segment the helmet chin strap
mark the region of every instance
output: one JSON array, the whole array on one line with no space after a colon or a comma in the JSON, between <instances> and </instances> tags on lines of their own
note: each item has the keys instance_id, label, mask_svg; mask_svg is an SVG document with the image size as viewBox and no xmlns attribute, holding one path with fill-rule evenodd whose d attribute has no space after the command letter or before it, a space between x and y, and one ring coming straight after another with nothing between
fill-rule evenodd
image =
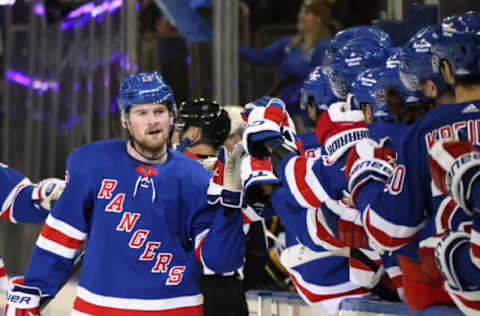
<instances>
[{"instance_id":1,"label":"helmet chin strap","mask_svg":"<svg viewBox=\"0 0 480 316\"><path fill-rule=\"evenodd\" d=\"M137 149L135 139L134 141L133 137L130 137L130 143L132 147L139 155L148 160L153 161L159 160L163 158L168 152L168 148L162 153L159 156L155 157L148 157L144 155L141 151Z\"/></svg>"}]
</instances>

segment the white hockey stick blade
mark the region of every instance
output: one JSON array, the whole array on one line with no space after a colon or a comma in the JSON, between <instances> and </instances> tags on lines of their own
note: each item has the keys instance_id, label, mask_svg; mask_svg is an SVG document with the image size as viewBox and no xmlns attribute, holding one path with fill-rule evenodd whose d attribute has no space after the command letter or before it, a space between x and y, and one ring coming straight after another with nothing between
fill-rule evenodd
<instances>
[{"instance_id":1,"label":"white hockey stick blade","mask_svg":"<svg viewBox=\"0 0 480 316\"><path fill-rule=\"evenodd\" d=\"M293 246L289 247L282 251L280 259L281 264L286 268L293 268L306 263L319 259L333 256L337 256L350 257L350 247L340 248L336 250L324 251L320 252L314 251L307 247L301 244L298 244Z\"/></svg>"}]
</instances>

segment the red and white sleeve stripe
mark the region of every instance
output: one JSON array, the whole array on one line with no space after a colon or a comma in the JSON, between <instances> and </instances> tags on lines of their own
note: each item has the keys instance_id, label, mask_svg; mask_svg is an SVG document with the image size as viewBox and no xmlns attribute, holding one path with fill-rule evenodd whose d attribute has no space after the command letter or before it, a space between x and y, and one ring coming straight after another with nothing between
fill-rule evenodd
<instances>
[{"instance_id":1,"label":"red and white sleeve stripe","mask_svg":"<svg viewBox=\"0 0 480 316\"><path fill-rule=\"evenodd\" d=\"M305 208L319 208L322 202L328 199L328 195L315 174L312 169L316 159L300 156L292 157L287 163L285 169L285 177L289 190L299 205Z\"/></svg>"},{"instance_id":2,"label":"red and white sleeve stripe","mask_svg":"<svg viewBox=\"0 0 480 316\"><path fill-rule=\"evenodd\" d=\"M456 202L449 196L443 199L438 208L435 216L435 220L436 232L438 233L454 228L452 223L456 212L459 208Z\"/></svg>"},{"instance_id":3,"label":"red and white sleeve stripe","mask_svg":"<svg viewBox=\"0 0 480 316\"><path fill-rule=\"evenodd\" d=\"M16 224L18 222L15 218L13 210L15 201L17 196L22 189L26 186L31 184L30 180L26 178L25 178L21 181L14 187L12 189L3 203L1 208L0 211L0 217L4 218L6 220Z\"/></svg>"},{"instance_id":4,"label":"red and white sleeve stripe","mask_svg":"<svg viewBox=\"0 0 480 316\"><path fill-rule=\"evenodd\" d=\"M369 206L363 214L363 225L368 235L377 245L385 250L390 251L396 250L413 241L421 230L425 225L427 221L423 221L416 226L410 226L395 224L388 221L382 217Z\"/></svg>"},{"instance_id":5,"label":"red and white sleeve stripe","mask_svg":"<svg viewBox=\"0 0 480 316\"><path fill-rule=\"evenodd\" d=\"M319 245L328 250L333 250L345 247L344 246L343 243L339 242L335 237L335 236L328 226L323 224L326 222L320 209L315 209L311 208L307 210L306 220L308 232L310 237L315 244Z\"/></svg>"},{"instance_id":6,"label":"red and white sleeve stripe","mask_svg":"<svg viewBox=\"0 0 480 316\"><path fill-rule=\"evenodd\" d=\"M297 271L292 269L288 269L291 278L296 287L299 294L305 302L317 311L323 314L333 315L338 313L340 301L345 298L362 296L371 293L368 289L359 286L350 281L333 285L319 285L311 283L303 279L302 275Z\"/></svg>"},{"instance_id":7,"label":"red and white sleeve stripe","mask_svg":"<svg viewBox=\"0 0 480 316\"><path fill-rule=\"evenodd\" d=\"M45 224L37 240L36 245L45 250L68 259L72 259L76 256L76 251L87 238L87 233L83 232L67 223L56 218L49 214L45 222Z\"/></svg>"}]
</instances>

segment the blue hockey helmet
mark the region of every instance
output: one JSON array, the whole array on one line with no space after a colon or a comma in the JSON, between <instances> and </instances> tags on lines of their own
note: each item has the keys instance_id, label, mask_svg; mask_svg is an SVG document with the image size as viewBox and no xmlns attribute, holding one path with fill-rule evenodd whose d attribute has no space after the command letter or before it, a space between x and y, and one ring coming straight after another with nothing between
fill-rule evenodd
<instances>
[{"instance_id":1,"label":"blue hockey helmet","mask_svg":"<svg viewBox=\"0 0 480 316\"><path fill-rule=\"evenodd\" d=\"M418 32L404 45L400 54L400 66L399 71L400 77L404 85L408 90L415 91L419 90L421 84L424 79L429 79L433 81L440 93L447 91L448 87L438 72L433 69L431 61L431 49L438 37L441 27L439 26L427 26Z\"/></svg>"},{"instance_id":2,"label":"blue hockey helmet","mask_svg":"<svg viewBox=\"0 0 480 316\"><path fill-rule=\"evenodd\" d=\"M301 91L301 108L306 109L312 98L317 109L320 113L328 109L329 105L337 101L337 99L333 93L330 87L329 82L329 74L330 70L328 67L316 66L312 70L309 74L304 83L303 87Z\"/></svg>"},{"instance_id":3,"label":"blue hockey helmet","mask_svg":"<svg viewBox=\"0 0 480 316\"><path fill-rule=\"evenodd\" d=\"M339 31L335 36L330 42L325 52L324 61L324 65L329 65L338 51L348 42L354 39L362 37L367 38L374 40L387 51L392 47L392 41L389 35L385 32L379 28L374 26L369 26L362 25L358 26L352 27Z\"/></svg>"},{"instance_id":4,"label":"blue hockey helmet","mask_svg":"<svg viewBox=\"0 0 480 316\"><path fill-rule=\"evenodd\" d=\"M121 111L122 117L126 117L130 108L131 107L137 104L154 103L165 103L175 118L177 111L176 104L174 100L172 89L165 82L161 75L155 71L148 73L141 73L128 75L122 82L119 93L117 97L117 102Z\"/></svg>"},{"instance_id":5,"label":"blue hockey helmet","mask_svg":"<svg viewBox=\"0 0 480 316\"><path fill-rule=\"evenodd\" d=\"M342 100L346 99L347 94L350 88L350 84L358 74L369 69L375 70L383 67L387 57L387 53L384 48L376 41L369 38L360 37L349 41L345 46L340 49L332 61L330 66L331 70L329 80L331 88L336 97Z\"/></svg>"},{"instance_id":6,"label":"blue hockey helmet","mask_svg":"<svg viewBox=\"0 0 480 316\"><path fill-rule=\"evenodd\" d=\"M480 13L475 11L470 11L460 15L456 15L444 18L441 23L441 24L444 29L448 29L450 28L453 32L457 31L462 32L476 32L480 31Z\"/></svg>"},{"instance_id":7,"label":"blue hockey helmet","mask_svg":"<svg viewBox=\"0 0 480 316\"><path fill-rule=\"evenodd\" d=\"M383 71L383 80L384 84L387 88L390 87L397 91L403 103L408 104L416 104L420 101L423 102L423 97L419 90L412 91L406 88L400 78L399 70L400 66L400 61L401 49L398 49L395 53L389 56L385 64Z\"/></svg>"},{"instance_id":8,"label":"blue hockey helmet","mask_svg":"<svg viewBox=\"0 0 480 316\"><path fill-rule=\"evenodd\" d=\"M480 75L480 67L479 63L480 55L480 32L476 33L470 32L453 32L449 29L442 28L442 32L439 32L438 38L432 48L432 53L431 64L435 73L440 73L440 66L442 61L446 60L449 64L456 78L466 78L478 75Z\"/></svg>"},{"instance_id":9,"label":"blue hockey helmet","mask_svg":"<svg viewBox=\"0 0 480 316\"><path fill-rule=\"evenodd\" d=\"M361 73L351 82L350 93L354 95L360 104L370 104L373 116L377 118L382 118L388 115L388 111L386 107L385 92L385 87L383 83L383 72L379 69L374 71L370 70Z\"/></svg>"}]
</instances>

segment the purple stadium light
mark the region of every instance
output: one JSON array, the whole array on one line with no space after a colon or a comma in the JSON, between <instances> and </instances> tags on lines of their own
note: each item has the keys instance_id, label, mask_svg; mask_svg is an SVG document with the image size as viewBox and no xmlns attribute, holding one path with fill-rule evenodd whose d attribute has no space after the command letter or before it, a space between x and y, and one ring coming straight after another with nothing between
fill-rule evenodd
<instances>
[{"instance_id":1,"label":"purple stadium light","mask_svg":"<svg viewBox=\"0 0 480 316\"><path fill-rule=\"evenodd\" d=\"M67 14L66 19L62 23L60 28L65 29L75 25L74 19L79 17L83 15L83 19L78 26L83 26L90 17L97 17L97 21L101 15L107 11L111 13L117 9L122 6L123 0L115 0L109 1L107 0L96 6L93 2L88 2Z\"/></svg>"},{"instance_id":2,"label":"purple stadium light","mask_svg":"<svg viewBox=\"0 0 480 316\"><path fill-rule=\"evenodd\" d=\"M79 16L84 14L89 13L95 8L95 6L93 2L89 2L73 10L68 14L67 14L66 18L75 18Z\"/></svg>"},{"instance_id":3,"label":"purple stadium light","mask_svg":"<svg viewBox=\"0 0 480 316\"><path fill-rule=\"evenodd\" d=\"M26 86L30 86L31 80L27 75L22 74L22 73L11 70L7 70L6 75L7 79L16 82L21 85Z\"/></svg>"},{"instance_id":4,"label":"purple stadium light","mask_svg":"<svg viewBox=\"0 0 480 316\"><path fill-rule=\"evenodd\" d=\"M45 14L45 9L43 5L44 4L38 3L34 5L34 12L37 16L41 16Z\"/></svg>"},{"instance_id":5,"label":"purple stadium light","mask_svg":"<svg viewBox=\"0 0 480 316\"><path fill-rule=\"evenodd\" d=\"M7 79L26 87L31 86L35 90L42 91L46 91L51 88L54 92L58 92L58 82L54 81L47 81L36 79L31 79L28 75L12 70L7 70L6 75Z\"/></svg>"}]
</instances>

